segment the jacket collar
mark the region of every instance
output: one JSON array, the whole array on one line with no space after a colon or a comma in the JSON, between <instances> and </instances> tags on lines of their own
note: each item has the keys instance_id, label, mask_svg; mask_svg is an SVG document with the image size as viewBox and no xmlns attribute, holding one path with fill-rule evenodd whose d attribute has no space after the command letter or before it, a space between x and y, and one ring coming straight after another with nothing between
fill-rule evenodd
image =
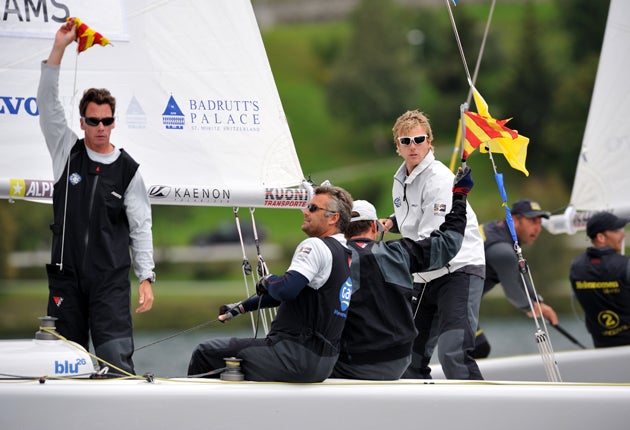
<instances>
[{"instance_id":1,"label":"jacket collar","mask_svg":"<svg viewBox=\"0 0 630 430\"><path fill-rule=\"evenodd\" d=\"M402 164L399 168L394 177L405 183L411 183L419 175L431 165L435 160L435 156L433 152L429 151L426 155L424 159L417 165L409 175L407 175L406 170L406 166L404 162Z\"/></svg>"}]
</instances>

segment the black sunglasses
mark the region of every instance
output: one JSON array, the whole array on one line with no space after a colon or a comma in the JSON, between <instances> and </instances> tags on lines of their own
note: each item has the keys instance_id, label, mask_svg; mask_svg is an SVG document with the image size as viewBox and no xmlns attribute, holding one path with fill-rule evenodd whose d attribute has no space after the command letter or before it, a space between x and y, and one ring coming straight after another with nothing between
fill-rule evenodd
<instances>
[{"instance_id":1,"label":"black sunglasses","mask_svg":"<svg viewBox=\"0 0 630 430\"><path fill-rule=\"evenodd\" d=\"M419 145L423 143L427 140L428 136L429 135L417 135L419 136L409 137L398 137L398 140L400 144L404 146L408 146L410 145L412 141L417 145Z\"/></svg>"},{"instance_id":2,"label":"black sunglasses","mask_svg":"<svg viewBox=\"0 0 630 430\"><path fill-rule=\"evenodd\" d=\"M88 117L82 117L85 123L89 126L98 126L98 124L102 122L103 126L109 126L113 124L115 120L115 117L106 117L102 118Z\"/></svg>"},{"instance_id":3,"label":"black sunglasses","mask_svg":"<svg viewBox=\"0 0 630 430\"><path fill-rule=\"evenodd\" d=\"M327 212L334 213L338 213L335 211L329 210L325 208L320 207L312 203L311 203L306 206L306 208L307 210L312 213L316 212L318 210L323 210Z\"/></svg>"}]
</instances>

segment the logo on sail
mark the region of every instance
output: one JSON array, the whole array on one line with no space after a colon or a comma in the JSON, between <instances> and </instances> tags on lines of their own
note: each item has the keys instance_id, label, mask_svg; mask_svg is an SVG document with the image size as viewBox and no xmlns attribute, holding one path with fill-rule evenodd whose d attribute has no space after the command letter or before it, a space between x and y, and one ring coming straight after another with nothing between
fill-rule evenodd
<instances>
[{"instance_id":1,"label":"logo on sail","mask_svg":"<svg viewBox=\"0 0 630 430\"><path fill-rule=\"evenodd\" d=\"M54 185L52 181L40 180L18 179L11 178L10 181L10 197L29 198L52 198L53 190Z\"/></svg>"},{"instance_id":2,"label":"logo on sail","mask_svg":"<svg viewBox=\"0 0 630 430\"><path fill-rule=\"evenodd\" d=\"M147 121L147 117L136 97L132 96L128 107L126 113L126 118L128 127L132 129L142 129L146 128Z\"/></svg>"},{"instance_id":3,"label":"logo on sail","mask_svg":"<svg viewBox=\"0 0 630 430\"><path fill-rule=\"evenodd\" d=\"M165 198L169 196L171 191L171 187L170 186L160 185L155 185L149 188L148 194L150 198Z\"/></svg>"},{"instance_id":4,"label":"logo on sail","mask_svg":"<svg viewBox=\"0 0 630 430\"><path fill-rule=\"evenodd\" d=\"M166 129L183 129L185 122L184 114L183 113L171 94L166 107L162 115L163 123Z\"/></svg>"},{"instance_id":5,"label":"logo on sail","mask_svg":"<svg viewBox=\"0 0 630 430\"><path fill-rule=\"evenodd\" d=\"M309 191L305 189L270 188L267 188L265 192L265 199L264 206L269 207L291 207L304 208L310 199Z\"/></svg>"}]
</instances>

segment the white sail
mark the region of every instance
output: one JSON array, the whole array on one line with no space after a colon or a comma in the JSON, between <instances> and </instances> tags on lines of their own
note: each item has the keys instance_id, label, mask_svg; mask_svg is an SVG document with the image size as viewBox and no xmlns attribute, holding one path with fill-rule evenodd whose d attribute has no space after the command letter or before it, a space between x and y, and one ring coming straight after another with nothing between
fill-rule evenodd
<instances>
[{"instance_id":1,"label":"white sail","mask_svg":"<svg viewBox=\"0 0 630 430\"><path fill-rule=\"evenodd\" d=\"M573 233L584 228L592 213L605 210L610 211L620 216L630 216L630 177L627 173L629 169L630 139L630 82L627 72L630 68L630 58L627 54L630 50L630 1L612 0L610 4L607 24L590 108L580 153L569 206L565 214L552 216L544 225L553 233Z\"/></svg>"},{"instance_id":2,"label":"white sail","mask_svg":"<svg viewBox=\"0 0 630 430\"><path fill-rule=\"evenodd\" d=\"M280 207L301 207L308 201L308 190L298 188L304 179L250 1L246 0L179 0L89 1L67 0L63 2L10 2L5 5L0 23L0 136L0 198L50 199L52 192L52 170L50 157L39 128L36 96L41 61L47 58L56 31L67 17L75 16L110 40L114 46L95 46L79 54L68 48L62 64L60 94L70 124L80 137L78 106L83 90L90 87L108 88L117 99L116 126L112 133L112 141L116 146L125 148L139 163L152 203L219 206Z\"/></svg>"}]
</instances>

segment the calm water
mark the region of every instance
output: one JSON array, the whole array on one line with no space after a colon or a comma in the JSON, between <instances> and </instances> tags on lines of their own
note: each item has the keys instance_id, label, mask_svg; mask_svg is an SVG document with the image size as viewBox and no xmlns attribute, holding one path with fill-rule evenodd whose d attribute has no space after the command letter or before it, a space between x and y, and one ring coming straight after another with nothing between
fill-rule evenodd
<instances>
[{"instance_id":1,"label":"calm water","mask_svg":"<svg viewBox=\"0 0 630 430\"><path fill-rule=\"evenodd\" d=\"M152 372L158 377L181 377L185 376L191 353L198 343L206 339L214 337L229 337L233 336L250 337L252 332L234 332L227 324L216 327L204 328L180 335L147 347L141 347L171 336L177 332L163 332L137 333L135 340L137 350L134 356L137 374ZM523 354L539 354L535 339L536 327L533 320L522 317L511 319L481 320L482 326L492 346L491 358L505 356ZM560 326L585 346L591 348L592 344L590 337L585 328L583 322L578 320L574 315L560 317ZM555 352L580 348L553 327L547 325L549 337Z\"/></svg>"}]
</instances>

